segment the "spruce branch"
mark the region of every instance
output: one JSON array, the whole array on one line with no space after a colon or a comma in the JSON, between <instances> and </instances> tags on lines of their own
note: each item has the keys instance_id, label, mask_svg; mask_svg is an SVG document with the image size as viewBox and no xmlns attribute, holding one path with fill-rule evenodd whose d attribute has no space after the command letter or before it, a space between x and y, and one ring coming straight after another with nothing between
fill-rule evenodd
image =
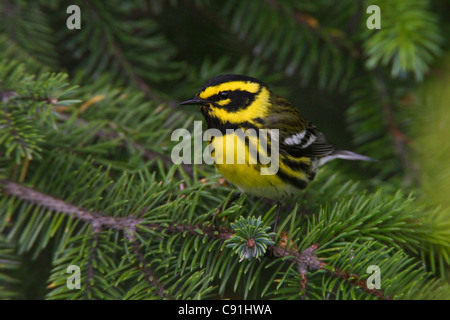
<instances>
[{"instance_id":1,"label":"spruce branch","mask_svg":"<svg viewBox=\"0 0 450 320\"><path fill-rule=\"evenodd\" d=\"M0 2L0 32L6 34L12 43L23 49L31 59L36 59L41 64L54 68L59 67L58 59L59 57L56 48L56 42L54 36L54 31L50 25L50 17L37 2L27 3L19 1L13 1L8 0Z\"/></svg>"},{"instance_id":2,"label":"spruce branch","mask_svg":"<svg viewBox=\"0 0 450 320\"><path fill-rule=\"evenodd\" d=\"M382 28L379 30L366 30L365 40L363 44L365 53L367 54L366 65L369 69L375 69L380 66L385 66L392 65L391 70L391 78L397 78L405 77L409 72L413 72L417 82L422 81L428 71L431 64L438 56L442 54L443 37L439 29L438 16L430 10L430 1L416 0L392 1L378 0L373 3L379 6L383 12L382 17Z\"/></svg>"},{"instance_id":3,"label":"spruce branch","mask_svg":"<svg viewBox=\"0 0 450 320\"><path fill-rule=\"evenodd\" d=\"M61 200L8 180L0 180L2 192L16 197L24 201L44 207L50 210L63 213L74 217L84 222L92 225L94 233L94 244L90 253L88 262L90 266L88 275L89 279L94 279L94 273L93 264L96 258L96 240L98 244L98 236L103 229L110 229L123 231L126 238L133 243L133 251L139 262L139 268L146 276L149 283L155 288L158 295L164 298L170 298L153 270L147 267L144 256L140 251L136 240L140 229L168 234L181 234L193 237L205 236L210 239L225 243L233 238L235 230L203 224L173 223L158 223L145 221L142 216L145 207L137 214L131 214L126 217L109 217L97 212L92 212L86 209L65 202ZM268 245L268 252L275 258L281 258L282 264L288 263L294 265L299 275L299 289L304 292L301 297L305 298L308 276L311 272L325 270L328 274L345 281L352 286L380 299L393 299L378 289L369 289L366 284L358 275L347 270L343 271L339 268L328 264L322 261L326 258L317 255L318 244L311 245L300 252L292 242L288 245L286 241L281 241L276 245Z\"/></svg>"},{"instance_id":4,"label":"spruce branch","mask_svg":"<svg viewBox=\"0 0 450 320\"><path fill-rule=\"evenodd\" d=\"M165 155L159 152L152 150L133 140L127 137L122 133L112 129L104 130L106 129L101 129L95 132L95 136L106 140L117 140L122 141L124 145L127 143L137 150L141 152L143 158L148 161L152 161L156 159L161 160L163 164L167 167L173 165L172 159ZM183 163L179 165L183 168L183 169L189 176L193 176L193 169L192 165ZM83 119L78 117L76 120L76 124L81 127L86 126L90 123ZM68 115L63 113L59 113L59 118L66 121L71 117Z\"/></svg>"},{"instance_id":5,"label":"spruce branch","mask_svg":"<svg viewBox=\"0 0 450 320\"><path fill-rule=\"evenodd\" d=\"M25 158L30 160L34 158L39 158L42 144L44 140L43 129L49 126L54 128L54 117L53 108L56 104L65 105L69 105L79 100L64 100L64 97L72 94L75 88L66 82L67 75L63 73L42 73L36 76L30 76L25 73L26 69L25 65L17 61L9 62L3 58L0 62L0 78L2 78L0 92L0 103L3 109L0 113L0 148L6 150L5 155L14 159L18 165Z\"/></svg>"},{"instance_id":6,"label":"spruce branch","mask_svg":"<svg viewBox=\"0 0 450 320\"><path fill-rule=\"evenodd\" d=\"M57 105L58 103L58 99L54 97L50 96L49 97L36 95L37 96L21 96L16 93L18 92L12 91L1 92L2 100L5 102L12 101L16 96L18 101L24 101L45 102L49 105Z\"/></svg>"},{"instance_id":7,"label":"spruce branch","mask_svg":"<svg viewBox=\"0 0 450 320\"><path fill-rule=\"evenodd\" d=\"M133 16L132 6L107 6L101 3L96 3L89 1L84 1L91 18L97 23L89 25L90 31L94 33L103 44L106 49L101 55L92 55L90 50L95 50L94 46L86 49L83 54L87 59L89 67L87 73L96 78L99 66L102 72L105 67L111 73L111 77L116 79L118 83L123 83L124 77L130 80L145 96L148 100L163 103L165 100L160 92L151 85L151 83L160 82L162 78L173 78L173 72L180 72L181 63L173 61L174 50L170 43L159 33L158 24L154 21L149 19L149 15L142 15L138 18ZM69 49L74 47L75 45L85 47L85 43L81 42L79 38L75 37L71 38L69 34L67 44ZM175 105L172 100L166 105Z\"/></svg>"},{"instance_id":8,"label":"spruce branch","mask_svg":"<svg viewBox=\"0 0 450 320\"><path fill-rule=\"evenodd\" d=\"M156 288L156 292L161 298L166 299L171 299L167 291L159 280L154 271L147 266L144 255L140 250L138 242L134 241L133 246L133 251L135 255L138 259L138 268L146 275L145 279L152 287Z\"/></svg>"}]
</instances>

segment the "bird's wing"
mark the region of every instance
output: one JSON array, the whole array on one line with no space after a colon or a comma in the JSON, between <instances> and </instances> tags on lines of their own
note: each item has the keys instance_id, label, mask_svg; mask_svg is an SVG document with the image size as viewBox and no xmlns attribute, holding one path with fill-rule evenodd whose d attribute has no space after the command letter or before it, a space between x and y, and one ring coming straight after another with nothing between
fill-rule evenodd
<instances>
[{"instance_id":1,"label":"bird's wing","mask_svg":"<svg viewBox=\"0 0 450 320\"><path fill-rule=\"evenodd\" d=\"M270 115L265 118L262 127L270 129L279 129L279 143L280 151L285 152L290 155L296 157L323 157L332 154L336 150L334 146L328 143L324 135L310 122L303 119L298 110L293 107L289 101L279 96L275 96L275 98L271 101L272 105L277 105L276 109L271 110Z\"/></svg>"},{"instance_id":2,"label":"bird's wing","mask_svg":"<svg viewBox=\"0 0 450 320\"><path fill-rule=\"evenodd\" d=\"M285 151L289 154L295 157L323 157L331 154L335 151L335 147L328 142L325 137L315 126L308 122L306 128L299 132L294 133L286 137L280 139L280 149Z\"/></svg>"}]
</instances>

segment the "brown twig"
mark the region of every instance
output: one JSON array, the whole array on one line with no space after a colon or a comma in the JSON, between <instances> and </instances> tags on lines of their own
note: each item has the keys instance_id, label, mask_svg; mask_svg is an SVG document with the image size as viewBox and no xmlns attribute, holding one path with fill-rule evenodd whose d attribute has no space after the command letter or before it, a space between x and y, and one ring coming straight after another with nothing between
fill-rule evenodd
<instances>
[{"instance_id":1,"label":"brown twig","mask_svg":"<svg viewBox=\"0 0 450 320\"><path fill-rule=\"evenodd\" d=\"M7 103L10 98L16 95L16 92L14 91L2 91L4 92L0 92L0 95L1 101Z\"/></svg>"},{"instance_id":2,"label":"brown twig","mask_svg":"<svg viewBox=\"0 0 450 320\"><path fill-rule=\"evenodd\" d=\"M101 228L120 230L126 231L135 229L135 226L143 221L132 216L126 217L116 217L104 216L100 213L91 211L84 208L67 203L62 200L21 185L11 181L5 180L0 180L0 185L2 186L3 192L17 197L22 200L41 206L56 212L60 212L74 217L92 225L94 229Z\"/></svg>"},{"instance_id":3,"label":"brown twig","mask_svg":"<svg viewBox=\"0 0 450 320\"><path fill-rule=\"evenodd\" d=\"M407 145L411 143L410 139L398 128L394 114L394 109L387 86L380 71L377 70L374 77L375 81L375 86L381 106L385 116L385 120L388 131L394 142L394 150L400 160L402 166L406 171L405 182L410 182L414 178L412 170L415 167L408 156Z\"/></svg>"},{"instance_id":4,"label":"brown twig","mask_svg":"<svg viewBox=\"0 0 450 320\"><path fill-rule=\"evenodd\" d=\"M134 253L138 259L139 265L138 263L138 267L146 276L146 280L150 285L156 289L156 292L158 296L165 299L169 299L170 297L168 293L160 282L158 277L156 275L153 270L148 267L145 261L144 255L139 249L139 244L136 242L134 242L133 249Z\"/></svg>"},{"instance_id":5,"label":"brown twig","mask_svg":"<svg viewBox=\"0 0 450 320\"><path fill-rule=\"evenodd\" d=\"M386 296L382 290L376 289L369 289L365 281L360 279L357 275L342 271L335 267L329 266L318 257L315 252L318 248L318 244L314 244L305 249L300 253L294 248L290 249L286 249L286 245L272 246L269 249L275 257L284 257L293 256L293 262L297 269L300 275L300 290L306 290L302 293L305 297L307 284L307 275L310 270L325 270L332 275L346 281L359 288L365 292L380 299L387 300L391 300L393 297ZM323 267L327 266L327 268Z\"/></svg>"},{"instance_id":6,"label":"brown twig","mask_svg":"<svg viewBox=\"0 0 450 320\"><path fill-rule=\"evenodd\" d=\"M336 36L325 34L321 28L318 21L313 17L309 15L299 12L293 12L286 10L286 8L276 0L266 0L267 4L277 11L285 15L290 19L294 21L297 25L304 28L308 28L314 35L321 39L325 41L334 43L338 47L348 52L352 56L357 58L361 56L361 49L353 46L350 42L341 41L343 40Z\"/></svg>"},{"instance_id":7,"label":"brown twig","mask_svg":"<svg viewBox=\"0 0 450 320\"><path fill-rule=\"evenodd\" d=\"M149 100L153 100L159 102L164 102L149 86L136 72L131 65L124 53L115 39L108 36L104 36L109 48L110 48L115 59L123 73L131 79L144 94ZM94 20L98 20L101 16L97 13L98 9L91 1L83 1L90 10L88 11L92 14L95 14ZM101 30L105 33L107 31Z\"/></svg>"},{"instance_id":8,"label":"brown twig","mask_svg":"<svg viewBox=\"0 0 450 320\"><path fill-rule=\"evenodd\" d=\"M2 188L3 193L13 195L20 199L46 208L56 212L60 212L78 219L93 226L94 230L107 229L119 230L125 232L129 240L134 241L138 226L152 230L174 233L186 233L192 235L204 234L213 239L218 239L225 240L230 238L234 235L230 230L213 226L205 225L171 224L147 223L140 216L142 212L136 217L131 214L126 217L113 217L109 216L67 203L62 200L40 192L33 189L8 180L0 180L0 185Z\"/></svg>"},{"instance_id":9,"label":"brown twig","mask_svg":"<svg viewBox=\"0 0 450 320\"><path fill-rule=\"evenodd\" d=\"M360 279L358 275L344 271L342 271L337 268L333 267L331 272L328 270L331 274L350 283L355 286L359 288L365 292L380 299L385 300L392 300L392 297L388 296L386 296L382 290L378 289L369 289L365 280Z\"/></svg>"},{"instance_id":10,"label":"brown twig","mask_svg":"<svg viewBox=\"0 0 450 320\"><path fill-rule=\"evenodd\" d=\"M86 283L87 283L85 292L84 293L88 296L90 291L92 290L95 273L94 262L97 258L97 251L99 239L100 231L101 233L101 228L97 226L93 228L93 232L92 247L90 248L90 252L87 263L87 274Z\"/></svg>"},{"instance_id":11,"label":"brown twig","mask_svg":"<svg viewBox=\"0 0 450 320\"><path fill-rule=\"evenodd\" d=\"M193 236L198 235L205 235L212 239L216 239L225 240L229 239L233 237L233 233L231 230L223 228L217 228L212 225L200 225L196 224L192 225L186 224L175 224L163 225L155 223L151 223L149 224L143 224L143 227L154 230L162 232L177 233L185 233Z\"/></svg>"}]
</instances>

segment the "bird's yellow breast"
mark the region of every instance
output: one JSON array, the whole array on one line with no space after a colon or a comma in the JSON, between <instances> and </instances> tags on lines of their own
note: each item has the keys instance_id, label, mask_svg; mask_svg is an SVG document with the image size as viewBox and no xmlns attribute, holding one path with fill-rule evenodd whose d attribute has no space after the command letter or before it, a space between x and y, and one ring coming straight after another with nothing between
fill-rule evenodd
<instances>
[{"instance_id":1,"label":"bird's yellow breast","mask_svg":"<svg viewBox=\"0 0 450 320\"><path fill-rule=\"evenodd\" d=\"M261 175L261 165L257 158L259 153L264 151L257 147L257 153L251 151L251 145L258 145L257 137L249 137L247 145L242 137L234 133L218 137L213 137L209 146L211 148L211 155L215 164L219 171L226 179L237 187L243 192L267 198L278 199L293 192L294 188L286 183L277 175Z\"/></svg>"}]
</instances>

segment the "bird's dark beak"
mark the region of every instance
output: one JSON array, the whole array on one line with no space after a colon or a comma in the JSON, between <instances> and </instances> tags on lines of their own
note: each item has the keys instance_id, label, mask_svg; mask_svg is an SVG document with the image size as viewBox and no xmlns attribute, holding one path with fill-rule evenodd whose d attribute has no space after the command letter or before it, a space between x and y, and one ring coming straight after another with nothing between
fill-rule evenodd
<instances>
[{"instance_id":1,"label":"bird's dark beak","mask_svg":"<svg viewBox=\"0 0 450 320\"><path fill-rule=\"evenodd\" d=\"M194 97L193 99L187 100L180 103L180 105L209 105L210 103L209 101L205 100L202 99L198 97Z\"/></svg>"}]
</instances>

